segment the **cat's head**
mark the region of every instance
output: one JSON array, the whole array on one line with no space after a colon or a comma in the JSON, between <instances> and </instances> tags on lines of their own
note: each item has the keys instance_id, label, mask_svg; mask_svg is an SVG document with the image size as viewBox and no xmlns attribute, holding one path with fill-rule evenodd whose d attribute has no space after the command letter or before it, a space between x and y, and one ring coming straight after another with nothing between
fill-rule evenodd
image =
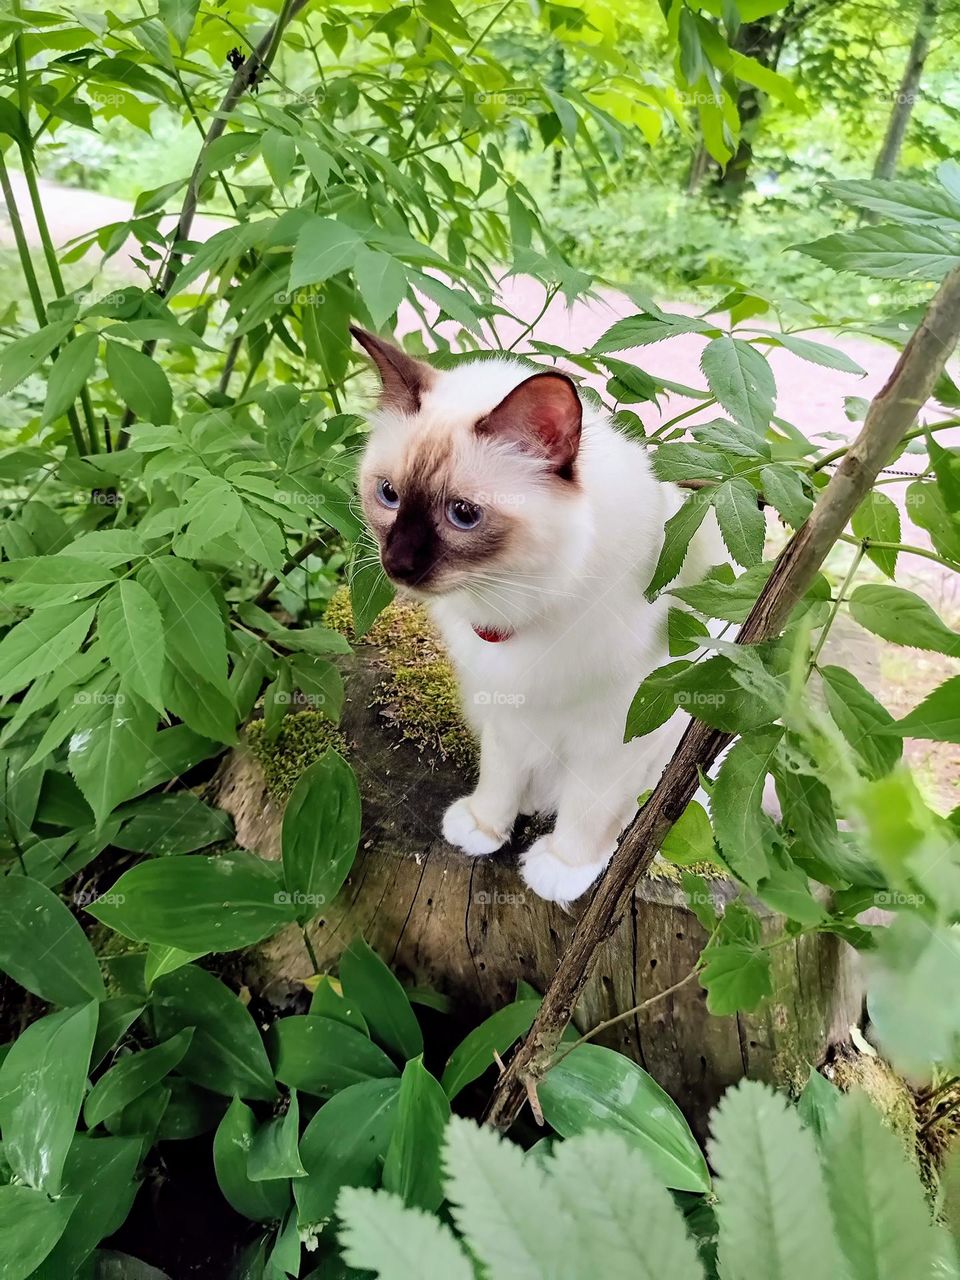
<instances>
[{"instance_id":1,"label":"cat's head","mask_svg":"<svg viewBox=\"0 0 960 1280\"><path fill-rule=\"evenodd\" d=\"M460 589L479 596L496 581L532 584L548 578L582 536L583 499L578 461L583 409L574 383L558 370L535 373L511 359L464 362L449 370L438 370L361 329L351 330L379 371L382 390L360 472L361 496L366 519L379 544L382 564L391 580L420 594L441 595Z\"/></svg>"}]
</instances>

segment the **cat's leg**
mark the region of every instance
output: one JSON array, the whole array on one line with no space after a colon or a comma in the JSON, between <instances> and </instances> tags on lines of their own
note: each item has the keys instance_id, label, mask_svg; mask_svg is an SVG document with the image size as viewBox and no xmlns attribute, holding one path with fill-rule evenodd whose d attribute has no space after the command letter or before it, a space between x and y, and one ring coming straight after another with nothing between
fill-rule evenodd
<instances>
[{"instance_id":1,"label":"cat's leg","mask_svg":"<svg viewBox=\"0 0 960 1280\"><path fill-rule=\"evenodd\" d=\"M444 839L468 854L478 856L492 854L508 841L519 812L520 802L527 785L529 766L525 760L520 736L507 725L488 720L481 729L481 751L479 780L475 792L454 802L445 812L442 827Z\"/></svg>"}]
</instances>

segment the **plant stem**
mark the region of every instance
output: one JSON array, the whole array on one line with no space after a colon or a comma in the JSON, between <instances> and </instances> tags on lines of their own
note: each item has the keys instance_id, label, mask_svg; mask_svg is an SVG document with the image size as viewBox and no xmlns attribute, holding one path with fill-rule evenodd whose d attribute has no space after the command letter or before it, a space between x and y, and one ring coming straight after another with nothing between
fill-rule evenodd
<instances>
[{"instance_id":1,"label":"plant stem","mask_svg":"<svg viewBox=\"0 0 960 1280\"><path fill-rule=\"evenodd\" d=\"M686 976L667 988L659 992L627 1010L601 1022L562 1049L555 1059L553 1065L560 1061L576 1048L610 1027L643 1011L688 985L697 977L699 970L695 967Z\"/></svg>"},{"instance_id":2,"label":"plant stem","mask_svg":"<svg viewBox=\"0 0 960 1280\"><path fill-rule=\"evenodd\" d=\"M282 574L286 575L300 564L322 545L324 540L322 535L310 539L299 548L284 565ZM267 602L279 583L279 577L270 577L253 601L254 605L261 607Z\"/></svg>"},{"instance_id":3,"label":"plant stem","mask_svg":"<svg viewBox=\"0 0 960 1280\"><path fill-rule=\"evenodd\" d=\"M672 427L699 412L711 407L717 403L715 397L711 397L702 401L698 401L690 408L682 412L659 427L651 434L651 439L657 438Z\"/></svg>"},{"instance_id":4,"label":"plant stem","mask_svg":"<svg viewBox=\"0 0 960 1280\"><path fill-rule=\"evenodd\" d=\"M960 565L943 558L935 552L924 548L909 544L876 540L868 537L860 539L848 534L841 534L840 540L847 543L861 545L866 551L872 548L896 551L900 553L909 554L929 559L955 572L960 572Z\"/></svg>"},{"instance_id":5,"label":"plant stem","mask_svg":"<svg viewBox=\"0 0 960 1280\"><path fill-rule=\"evenodd\" d=\"M809 660L808 673L814 668L849 588L867 551L864 543L860 542L848 572L832 604L830 612Z\"/></svg>"},{"instance_id":6,"label":"plant stem","mask_svg":"<svg viewBox=\"0 0 960 1280\"><path fill-rule=\"evenodd\" d=\"M305 926L301 926L301 931L304 945L310 959L313 968L314 974L320 974L321 971L315 951Z\"/></svg>"},{"instance_id":7,"label":"plant stem","mask_svg":"<svg viewBox=\"0 0 960 1280\"><path fill-rule=\"evenodd\" d=\"M905 434L899 443L906 443L929 433L951 428L960 425L960 419L950 419L945 421L913 430ZM843 457L851 446L847 444L834 450L814 462L810 467L811 474L818 471L835 461Z\"/></svg>"}]
</instances>

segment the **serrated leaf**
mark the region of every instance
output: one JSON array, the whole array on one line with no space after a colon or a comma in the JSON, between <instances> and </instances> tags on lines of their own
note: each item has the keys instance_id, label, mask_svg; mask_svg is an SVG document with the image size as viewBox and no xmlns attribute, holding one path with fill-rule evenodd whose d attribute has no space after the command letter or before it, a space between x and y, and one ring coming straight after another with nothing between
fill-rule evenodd
<instances>
[{"instance_id":1,"label":"serrated leaf","mask_svg":"<svg viewBox=\"0 0 960 1280\"><path fill-rule=\"evenodd\" d=\"M301 286L321 283L330 277L355 264L363 243L357 232L348 225L330 218L315 215L305 222L299 234L292 258L288 287L291 291Z\"/></svg>"},{"instance_id":2,"label":"serrated leaf","mask_svg":"<svg viewBox=\"0 0 960 1280\"><path fill-rule=\"evenodd\" d=\"M873 489L867 496L854 513L851 522L852 531L858 538L895 543L900 541L901 528L900 513L896 504L884 494ZM867 546L866 555L889 577L894 578L898 552L894 549Z\"/></svg>"},{"instance_id":3,"label":"serrated leaf","mask_svg":"<svg viewBox=\"0 0 960 1280\"><path fill-rule=\"evenodd\" d=\"M924 740L955 742L960 742L960 675L943 683L916 707L904 717L878 732Z\"/></svg>"},{"instance_id":4,"label":"serrated leaf","mask_svg":"<svg viewBox=\"0 0 960 1280\"><path fill-rule=\"evenodd\" d=\"M765 521L757 501L757 492L746 480L732 479L719 486L712 494L713 504L724 543L734 560L747 569L762 563L765 534Z\"/></svg>"},{"instance_id":5,"label":"serrated leaf","mask_svg":"<svg viewBox=\"0 0 960 1280\"><path fill-rule=\"evenodd\" d=\"M406 1207L400 1198L385 1192L376 1193L367 1189L344 1187L337 1201L337 1214L341 1221L338 1237L346 1261L353 1267L374 1273L380 1280L475 1280L474 1268L449 1228L433 1215Z\"/></svg>"},{"instance_id":6,"label":"serrated leaf","mask_svg":"<svg viewBox=\"0 0 960 1280\"><path fill-rule=\"evenodd\" d=\"M644 592L648 599L653 599L661 589L676 578L681 571L690 542L702 523L710 504L698 493L692 493L665 523L662 549L652 577Z\"/></svg>"},{"instance_id":7,"label":"serrated leaf","mask_svg":"<svg viewBox=\"0 0 960 1280\"><path fill-rule=\"evenodd\" d=\"M165 648L162 616L155 600L141 584L130 579L122 579L101 599L98 611L98 634L109 652L112 664L116 666L127 685L158 711L163 712L162 679Z\"/></svg>"},{"instance_id":8,"label":"serrated leaf","mask_svg":"<svg viewBox=\"0 0 960 1280\"><path fill-rule=\"evenodd\" d=\"M764 495L767 500L786 521L796 529L803 524L813 507L813 501L805 494L799 474L784 463L775 463L761 468L760 478Z\"/></svg>"},{"instance_id":9,"label":"serrated leaf","mask_svg":"<svg viewBox=\"0 0 960 1280\"><path fill-rule=\"evenodd\" d=\"M758 431L765 431L773 414L776 400L776 383L771 369L765 357L752 345L725 335L712 341L703 349L700 364L711 391L717 400L739 423Z\"/></svg>"},{"instance_id":10,"label":"serrated leaf","mask_svg":"<svg viewBox=\"0 0 960 1280\"><path fill-rule=\"evenodd\" d=\"M837 347L833 347L785 333L776 333L776 344L805 360L827 368L863 376L866 371L843 351Z\"/></svg>"},{"instance_id":11,"label":"serrated leaf","mask_svg":"<svg viewBox=\"0 0 960 1280\"><path fill-rule=\"evenodd\" d=\"M381 329L396 311L406 294L407 277L403 264L388 254L361 246L355 264L357 288L376 328Z\"/></svg>"},{"instance_id":12,"label":"serrated leaf","mask_svg":"<svg viewBox=\"0 0 960 1280\"><path fill-rule=\"evenodd\" d=\"M892 643L945 654L960 658L960 635L944 624L928 603L915 594L902 588L883 584L858 586L848 601L848 607L853 618L867 630Z\"/></svg>"},{"instance_id":13,"label":"serrated leaf","mask_svg":"<svg viewBox=\"0 0 960 1280\"><path fill-rule=\"evenodd\" d=\"M738 876L753 888L768 871L767 846L773 830L772 820L762 811L762 799L765 780L783 732L778 726L754 731L737 741L723 761L711 794L711 814L716 838L724 857Z\"/></svg>"},{"instance_id":14,"label":"serrated leaf","mask_svg":"<svg viewBox=\"0 0 960 1280\"><path fill-rule=\"evenodd\" d=\"M883 736L895 722L890 714L850 671L835 666L820 667L828 709L834 720L860 760L865 773L872 778L879 778L890 772L901 758L902 743L892 736Z\"/></svg>"},{"instance_id":15,"label":"serrated leaf","mask_svg":"<svg viewBox=\"0 0 960 1280\"><path fill-rule=\"evenodd\" d=\"M956 265L960 264L960 236L939 230L934 227L883 225L862 227L855 231L830 235L814 242L793 247L838 271L849 271L875 278L930 281L938 282Z\"/></svg>"},{"instance_id":16,"label":"serrated leaf","mask_svg":"<svg viewBox=\"0 0 960 1280\"><path fill-rule=\"evenodd\" d=\"M758 917L738 900L726 907L715 932L701 959L700 984L707 991L707 1010L715 1016L728 1016L741 1011L753 1011L772 994L770 956L761 944L761 929Z\"/></svg>"}]
</instances>

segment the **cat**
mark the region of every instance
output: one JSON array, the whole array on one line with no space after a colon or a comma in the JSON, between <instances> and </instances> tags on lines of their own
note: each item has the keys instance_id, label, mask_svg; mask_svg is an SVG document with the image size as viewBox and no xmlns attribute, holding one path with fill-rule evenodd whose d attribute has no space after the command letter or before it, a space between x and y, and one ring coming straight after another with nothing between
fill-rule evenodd
<instances>
[{"instance_id":1,"label":"cat","mask_svg":"<svg viewBox=\"0 0 960 1280\"><path fill-rule=\"evenodd\" d=\"M686 717L677 714L657 731L624 744L627 710L642 678L667 660L667 597L648 603L643 595L661 551L664 523L685 500L679 489L655 479L644 447L581 398L573 381L554 367L531 374L529 366L507 356L464 361L447 370L436 369L369 332L350 329L378 370L382 389L358 475L362 506L388 578L428 608L459 677L465 715L480 739L480 764L477 788L448 807L441 826L446 840L470 856L490 855L509 842L518 814L555 814L553 830L535 840L520 858L525 885L544 898L567 906L585 892L604 870L643 793L653 787L678 742ZM726 557L710 512L688 550L680 582L698 581L710 566Z\"/></svg>"}]
</instances>

